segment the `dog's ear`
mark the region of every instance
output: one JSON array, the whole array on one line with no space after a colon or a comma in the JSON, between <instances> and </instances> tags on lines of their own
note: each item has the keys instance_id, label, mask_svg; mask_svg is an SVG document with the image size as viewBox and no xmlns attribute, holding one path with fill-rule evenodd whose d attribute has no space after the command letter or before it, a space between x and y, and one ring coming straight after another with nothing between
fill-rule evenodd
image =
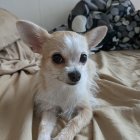
<instances>
[{"instance_id":1,"label":"dog's ear","mask_svg":"<svg viewBox=\"0 0 140 140\"><path fill-rule=\"evenodd\" d=\"M25 43L31 47L34 52L41 53L43 44L44 44L48 37L49 38L51 36L46 30L37 25L33 23L28 21L20 20L21 21L17 21L16 25L21 38Z\"/></svg>"},{"instance_id":2,"label":"dog's ear","mask_svg":"<svg viewBox=\"0 0 140 140\"><path fill-rule=\"evenodd\" d=\"M97 27L86 33L83 35L86 37L89 47L89 49L91 49L95 47L103 40L106 35L107 31L107 27L105 26L101 26Z\"/></svg>"}]
</instances>

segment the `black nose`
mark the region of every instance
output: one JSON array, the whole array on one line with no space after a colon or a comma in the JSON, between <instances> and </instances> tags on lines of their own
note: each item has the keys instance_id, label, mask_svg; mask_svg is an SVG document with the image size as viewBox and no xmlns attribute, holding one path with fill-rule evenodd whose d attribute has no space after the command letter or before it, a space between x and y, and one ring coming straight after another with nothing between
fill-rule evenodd
<instances>
[{"instance_id":1,"label":"black nose","mask_svg":"<svg viewBox=\"0 0 140 140\"><path fill-rule=\"evenodd\" d=\"M78 82L80 80L81 76L80 72L78 71L74 71L69 73L68 74L69 79L73 82Z\"/></svg>"}]
</instances>

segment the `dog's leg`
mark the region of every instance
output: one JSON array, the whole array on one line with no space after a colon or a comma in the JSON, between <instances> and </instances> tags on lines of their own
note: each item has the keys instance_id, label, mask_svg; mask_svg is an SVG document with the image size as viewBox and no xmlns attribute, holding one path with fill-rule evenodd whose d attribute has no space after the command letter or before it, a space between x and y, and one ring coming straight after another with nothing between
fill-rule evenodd
<instances>
[{"instance_id":1,"label":"dog's leg","mask_svg":"<svg viewBox=\"0 0 140 140\"><path fill-rule=\"evenodd\" d=\"M62 130L53 140L73 140L74 136L78 133L79 133L81 129L87 125L90 121L92 117L92 109L90 107L86 106L82 107L82 108L80 107L78 114L78 115L68 122L67 126L63 129Z\"/></svg>"},{"instance_id":2,"label":"dog's leg","mask_svg":"<svg viewBox=\"0 0 140 140\"><path fill-rule=\"evenodd\" d=\"M38 140L51 140L51 134L56 123L56 114L55 113L50 111L45 111L47 112L43 112L42 115L41 122L40 123L38 136Z\"/></svg>"}]
</instances>

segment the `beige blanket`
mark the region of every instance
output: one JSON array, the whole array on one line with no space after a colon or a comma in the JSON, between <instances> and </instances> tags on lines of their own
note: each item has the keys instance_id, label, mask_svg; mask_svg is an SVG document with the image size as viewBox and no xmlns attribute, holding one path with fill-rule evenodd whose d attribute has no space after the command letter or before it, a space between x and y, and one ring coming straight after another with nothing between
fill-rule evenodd
<instances>
[{"instance_id":1,"label":"beige blanket","mask_svg":"<svg viewBox=\"0 0 140 140\"><path fill-rule=\"evenodd\" d=\"M101 52L96 54L92 56L98 65L100 78L98 82L100 88L97 98L102 106L93 111L93 118L90 124L79 133L75 138L75 140L140 140L140 51L122 51L116 52ZM40 56L34 53L20 40L18 35L15 30L15 26L16 18L12 15L9 17L12 18L12 22L9 22L9 20L3 20L9 13L1 9L0 12L0 67L0 136L0 140L36 140L39 119L34 115L33 110L33 104L32 100L33 98L34 92L30 90L33 82L32 78L37 72L39 68L39 62ZM59 120L53 135L60 131L62 127L64 127L65 123L63 120Z\"/></svg>"}]
</instances>

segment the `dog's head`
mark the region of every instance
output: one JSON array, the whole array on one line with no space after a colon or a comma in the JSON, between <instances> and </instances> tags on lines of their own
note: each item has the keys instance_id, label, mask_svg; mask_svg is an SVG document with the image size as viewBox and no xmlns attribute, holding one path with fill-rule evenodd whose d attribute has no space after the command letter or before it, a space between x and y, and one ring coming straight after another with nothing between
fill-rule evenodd
<instances>
[{"instance_id":1,"label":"dog's head","mask_svg":"<svg viewBox=\"0 0 140 140\"><path fill-rule=\"evenodd\" d=\"M99 44L101 41L105 36L107 31L107 27L105 26L101 26L94 29L90 31L84 35L81 35L74 32L68 31L60 31L50 34L44 29L33 23L25 21L18 21L17 24L17 28L20 34L22 40L30 46L31 46L32 50L38 53L42 54L42 60L41 71L44 77L50 78L47 80L55 80L64 83L72 85L74 85L80 82L82 78L86 77L87 70L87 61L88 63L89 50Z\"/></svg>"}]
</instances>

